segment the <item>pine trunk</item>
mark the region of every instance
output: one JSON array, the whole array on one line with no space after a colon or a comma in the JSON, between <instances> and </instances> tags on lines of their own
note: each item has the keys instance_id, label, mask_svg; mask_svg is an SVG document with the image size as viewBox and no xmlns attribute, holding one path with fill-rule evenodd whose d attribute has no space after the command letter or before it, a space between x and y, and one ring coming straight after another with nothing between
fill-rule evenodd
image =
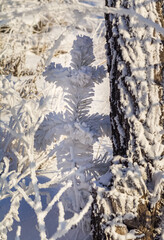
<instances>
[{"instance_id":1,"label":"pine trunk","mask_svg":"<svg viewBox=\"0 0 164 240\"><path fill-rule=\"evenodd\" d=\"M139 18L122 15L106 14L106 45L108 61L108 69L110 77L111 97L110 96L111 110L111 118L113 151L114 155L108 173L100 179L93 191L94 199L92 220L94 240L101 240L105 239L118 240L128 239L126 240L138 239L147 240L164 239L162 232L164 228L164 218L163 214L164 206L164 194L163 190L164 176L164 89L164 52L163 48L164 40L164 36L160 35L154 28L147 25L147 21L143 22L139 22ZM133 10L138 14L159 24L164 28L164 5L163 0L132 0L106 0L106 5L110 7Z\"/></svg>"}]
</instances>

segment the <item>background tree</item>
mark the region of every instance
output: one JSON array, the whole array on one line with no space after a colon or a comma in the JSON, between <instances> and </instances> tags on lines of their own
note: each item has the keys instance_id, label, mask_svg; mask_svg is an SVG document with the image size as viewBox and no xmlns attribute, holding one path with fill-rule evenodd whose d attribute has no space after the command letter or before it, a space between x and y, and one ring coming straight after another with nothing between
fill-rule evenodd
<instances>
[{"instance_id":1,"label":"background tree","mask_svg":"<svg viewBox=\"0 0 164 240\"><path fill-rule=\"evenodd\" d=\"M133 1L129 0L106 0L106 6L116 10L116 14L106 14L106 33L108 65L108 69L110 76L111 96L110 94L111 112L112 140L113 144L113 158L108 173L101 177L97 185L94 189L94 198L92 223L94 231L94 240L99 239L110 239L114 240L131 239L164 239L164 232L162 235L162 230L164 227L164 219L163 215L164 203L163 194L164 172L164 99L163 95L164 85L163 71L164 61L164 51L163 49L164 37L153 28L150 23L155 22L164 27L164 5L162 0L156 1L137 0Z\"/></svg>"}]
</instances>

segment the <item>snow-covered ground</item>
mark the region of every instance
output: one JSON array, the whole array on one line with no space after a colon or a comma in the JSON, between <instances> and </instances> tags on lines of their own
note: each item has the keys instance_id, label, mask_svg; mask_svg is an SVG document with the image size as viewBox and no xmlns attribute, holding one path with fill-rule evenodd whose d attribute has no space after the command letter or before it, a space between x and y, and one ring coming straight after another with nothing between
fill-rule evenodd
<instances>
[{"instance_id":1,"label":"snow-covered ground","mask_svg":"<svg viewBox=\"0 0 164 240\"><path fill-rule=\"evenodd\" d=\"M3 124L0 130L2 134L0 162L6 162L2 167L2 173L0 182L2 191L0 203L0 239L6 239L10 240L17 239L27 240L48 239L76 240L91 239L90 216L89 209L92 201L90 194L92 183L108 170L108 163L112 155L112 148L110 138L109 107L109 80L107 76L83 86L88 92L88 96L93 95L90 101L90 110L82 121L78 119L70 120L74 113L67 111L70 103L70 96L75 98L75 91L83 91L80 96L85 93L82 88L72 85L67 85L68 81L72 82L70 75L77 76L80 70L70 70L71 63L73 58L72 47L78 35L87 36L93 41L93 53L96 59L88 66L84 66L82 74L90 80L104 73L106 68L104 15L98 12L93 14L87 7L103 7L103 1L96 0L88 1L82 0L66 1L28 1L24 3L15 0L2 3L2 14L3 19L0 23L1 27L9 27L9 34L1 31L2 37L0 48L0 52L3 62L0 66L2 82L1 80L2 94L1 103L7 108L1 110ZM62 65L59 70L52 66L52 74L47 70L52 62ZM43 219L45 223L43 228L41 220L45 209L48 215ZM19 67L12 68L12 64L16 66L15 58L19 60ZM49 132L42 132L43 121ZM23 150L24 142L30 145ZM50 77L51 83L44 81ZM38 137L34 133L39 128ZM43 146L44 141L48 141L47 146ZM3 64L7 66L3 73ZM103 73L99 73L99 68L103 69ZM71 186L65 189L71 181ZM65 103L69 96L69 103ZM10 67L10 58L13 59ZM38 146L38 151L33 146ZM57 199L51 202L59 194ZM65 71L70 73L65 75ZM49 138L44 139L45 135ZM51 208L47 208L52 204Z\"/></svg>"}]
</instances>

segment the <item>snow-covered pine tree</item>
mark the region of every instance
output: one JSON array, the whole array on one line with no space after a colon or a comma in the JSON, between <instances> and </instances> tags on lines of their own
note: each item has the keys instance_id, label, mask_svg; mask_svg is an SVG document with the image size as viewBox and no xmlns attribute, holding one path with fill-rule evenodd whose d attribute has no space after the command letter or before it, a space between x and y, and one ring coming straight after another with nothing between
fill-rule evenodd
<instances>
[{"instance_id":1,"label":"snow-covered pine tree","mask_svg":"<svg viewBox=\"0 0 164 240\"><path fill-rule=\"evenodd\" d=\"M106 27L107 31L106 35L107 45L108 69L110 74L111 96L110 100L111 104L111 118L113 149L114 156L110 166L109 171L105 176L101 177L99 183L95 186L94 191L93 217L92 219L94 236L93 239L98 240L110 239L114 240L133 239L151 240L158 239L164 239L164 233L161 232L164 227L164 218L163 214L164 206L164 194L163 190L164 176L164 101L163 93L164 89L164 77L163 73L164 59L164 55L163 44L164 36L160 35L149 23L155 22L164 28L164 5L162 0L155 1L137 0L133 1L129 0L106 0L106 6L115 10L119 14L106 14Z\"/></svg>"}]
</instances>

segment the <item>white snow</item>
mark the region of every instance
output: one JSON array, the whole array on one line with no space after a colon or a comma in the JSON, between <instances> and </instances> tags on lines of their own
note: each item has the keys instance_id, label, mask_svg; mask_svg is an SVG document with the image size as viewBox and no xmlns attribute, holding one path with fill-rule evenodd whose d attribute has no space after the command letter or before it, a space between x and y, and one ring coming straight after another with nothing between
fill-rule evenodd
<instances>
[{"instance_id":1,"label":"white snow","mask_svg":"<svg viewBox=\"0 0 164 240\"><path fill-rule=\"evenodd\" d=\"M3 99L2 103L5 107L2 113L3 121L2 128L8 130L3 132L1 157L4 161L0 183L1 190L0 215L0 238L9 240L18 239L28 240L35 239L68 239L91 239L90 218L90 208L93 200L90 194L92 182L102 174L101 167L104 173L107 169L108 163L112 155L112 150L110 138L109 109L109 82L105 71L106 65L105 46L105 30L103 13L89 11L87 7L103 7L104 3L98 0L88 1L64 1L58 0L54 2L39 1L25 2L9 0L3 4L1 16L3 20L0 25L9 24L11 30L10 34L3 34L4 49L1 53L5 61L4 63L9 65L8 61L14 56L12 64L16 65L19 60L21 64L18 70L18 76L5 77L1 82ZM73 41L79 38L79 46ZM12 166L8 164L12 158Z\"/></svg>"},{"instance_id":2,"label":"white snow","mask_svg":"<svg viewBox=\"0 0 164 240\"><path fill-rule=\"evenodd\" d=\"M158 102L158 88L152 84L154 73L151 66L160 62L160 57L156 55L156 51L160 49L159 34L164 35L164 30L156 21L156 12L141 5L135 12L132 8L122 9L118 0L116 8L104 7L104 1L98 0L79 0L31 1L9 0L2 3L0 17L1 17L0 26L9 28L9 33L1 31L0 52L4 68L0 66L1 75L0 88L1 121L0 132L2 136L0 140L0 175L0 238L4 240L22 239L27 240L51 239L72 240L89 240L93 238L90 227L90 210L93 200L90 193L94 181L99 179L97 202L104 205L107 214L103 217L107 219L112 212L112 208L102 196L104 190L101 185L107 186L113 176L115 176L111 190L108 194L117 206L118 218L108 222L110 226L105 230L110 232L114 238L120 240L135 239L135 234L133 230L122 236L116 233L116 224L123 228L121 213L127 219L133 218L136 214L140 197L147 194L145 166L141 151L138 152L138 160L143 165L139 168L130 157L126 169L124 165L127 159L119 156L115 157L109 173L108 169L112 154L111 133L109 115L110 111L109 98L109 77L106 72L105 37L104 12L119 15L119 29L112 29L114 35L121 33L118 40L122 51L123 60L119 62L119 69L129 90L134 96L139 98L138 111L135 116L133 107L124 85L120 83L120 99L122 106L126 109L125 114L132 127L136 137L136 142L146 153L147 157L151 160L164 151L160 143L164 128L159 127L160 109ZM151 196L151 202L153 207L159 199L164 180L163 171L163 159L154 159L153 185ZM122 16L130 16L132 25L136 25L133 37L125 28L126 24ZM122 146L126 137L117 117L115 117ZM129 62L132 72L132 76L128 77L126 67L123 61ZM150 38L155 31L156 44L151 45ZM123 38L128 39L125 48ZM148 127L143 129L143 122ZM129 141L133 142L132 135ZM146 76L145 66L148 73ZM148 81L144 81L147 76Z\"/></svg>"}]
</instances>

